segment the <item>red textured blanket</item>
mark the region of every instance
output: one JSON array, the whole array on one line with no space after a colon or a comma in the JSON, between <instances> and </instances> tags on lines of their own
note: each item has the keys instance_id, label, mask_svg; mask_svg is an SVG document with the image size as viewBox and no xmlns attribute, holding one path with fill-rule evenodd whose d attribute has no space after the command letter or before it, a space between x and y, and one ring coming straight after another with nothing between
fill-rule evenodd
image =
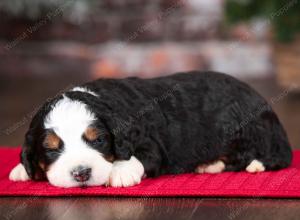
<instances>
[{"instance_id":1,"label":"red textured blanket","mask_svg":"<svg viewBox=\"0 0 300 220\"><path fill-rule=\"evenodd\" d=\"M201 196L218 197L262 197L285 198L300 198L300 151L295 151L293 163L290 168L274 172L266 172L255 174L251 174L244 172L227 172L219 174L194 174L172 175L167 175L152 179L144 179L140 185L127 188L95 187L90 187L85 189L77 188L70 188L66 189L54 187L47 182L34 182L30 181L24 182L12 182L7 178L10 171L19 161L20 148L0 148L0 196L68 196L72 195L81 196L150 196L154 197L185 196L203 197Z\"/></svg>"}]
</instances>

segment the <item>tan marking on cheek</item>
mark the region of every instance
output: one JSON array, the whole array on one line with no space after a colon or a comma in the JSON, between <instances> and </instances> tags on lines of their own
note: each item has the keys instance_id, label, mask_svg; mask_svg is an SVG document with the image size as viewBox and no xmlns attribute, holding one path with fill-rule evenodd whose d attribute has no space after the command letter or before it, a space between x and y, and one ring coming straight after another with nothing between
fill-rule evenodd
<instances>
[{"instance_id":1,"label":"tan marking on cheek","mask_svg":"<svg viewBox=\"0 0 300 220\"><path fill-rule=\"evenodd\" d=\"M53 149L58 149L60 144L60 139L56 134L52 133L48 134L47 134L45 139L44 142L44 143L48 148Z\"/></svg>"},{"instance_id":2,"label":"tan marking on cheek","mask_svg":"<svg viewBox=\"0 0 300 220\"><path fill-rule=\"evenodd\" d=\"M96 140L99 136L99 130L96 128L92 127L88 127L84 133L85 138L90 141L92 141Z\"/></svg>"}]
</instances>

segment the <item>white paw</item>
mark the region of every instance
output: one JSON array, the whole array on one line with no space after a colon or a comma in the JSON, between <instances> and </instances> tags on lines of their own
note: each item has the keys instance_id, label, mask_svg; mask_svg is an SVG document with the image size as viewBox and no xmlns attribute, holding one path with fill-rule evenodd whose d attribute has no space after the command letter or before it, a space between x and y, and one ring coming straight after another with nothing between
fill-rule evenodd
<instances>
[{"instance_id":1,"label":"white paw","mask_svg":"<svg viewBox=\"0 0 300 220\"><path fill-rule=\"evenodd\" d=\"M133 156L132 156L130 160L126 161L116 161L113 163L113 167L110 176L108 185L112 186L113 187L127 187L139 184L144 173L144 168L140 161L138 160Z\"/></svg>"},{"instance_id":2,"label":"white paw","mask_svg":"<svg viewBox=\"0 0 300 220\"><path fill-rule=\"evenodd\" d=\"M200 165L196 168L195 172L198 173L208 173L213 174L220 173L225 170L225 165L223 161L219 160L220 161L217 161L211 164Z\"/></svg>"},{"instance_id":3,"label":"white paw","mask_svg":"<svg viewBox=\"0 0 300 220\"><path fill-rule=\"evenodd\" d=\"M12 181L26 181L30 179L23 165L24 164L19 163L16 167L13 168L9 175L9 179Z\"/></svg>"},{"instance_id":4,"label":"white paw","mask_svg":"<svg viewBox=\"0 0 300 220\"><path fill-rule=\"evenodd\" d=\"M264 167L263 163L255 159L256 160L254 160L246 167L246 171L250 173L262 172L265 171L265 167Z\"/></svg>"}]
</instances>

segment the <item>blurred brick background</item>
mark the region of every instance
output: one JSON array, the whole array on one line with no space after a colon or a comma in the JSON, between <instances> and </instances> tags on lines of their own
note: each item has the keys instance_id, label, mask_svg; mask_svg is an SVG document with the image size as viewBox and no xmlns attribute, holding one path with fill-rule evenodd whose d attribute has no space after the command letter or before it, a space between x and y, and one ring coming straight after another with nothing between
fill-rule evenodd
<instances>
[{"instance_id":1,"label":"blurred brick background","mask_svg":"<svg viewBox=\"0 0 300 220\"><path fill-rule=\"evenodd\" d=\"M70 19L63 19L69 7L78 2L66 1L51 10L45 12L37 19L19 19L11 16L2 11L0 25L0 73L8 75L33 75L44 76L56 74L79 75L89 78L96 78L102 76L114 77L138 75L144 77L151 77L181 71L196 69L211 69L242 77L253 77L269 75L272 71L271 50L267 40L267 25L250 32L250 26L241 25L229 30L225 31L223 18L224 4L223 0L135 0L124 1L114 0L105 0L94 4L92 9L87 14L79 13L87 7L83 4L76 6L79 12L74 14ZM252 25L263 25L259 21Z\"/></svg>"}]
</instances>

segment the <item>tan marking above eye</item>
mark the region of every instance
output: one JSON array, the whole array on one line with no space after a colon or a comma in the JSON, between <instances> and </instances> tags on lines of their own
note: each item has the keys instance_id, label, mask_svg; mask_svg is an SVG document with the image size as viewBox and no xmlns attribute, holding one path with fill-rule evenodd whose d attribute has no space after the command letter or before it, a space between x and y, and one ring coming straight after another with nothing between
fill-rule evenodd
<instances>
[{"instance_id":1,"label":"tan marking above eye","mask_svg":"<svg viewBox=\"0 0 300 220\"><path fill-rule=\"evenodd\" d=\"M51 149L55 149L59 148L60 142L61 141L59 137L54 133L51 133L47 134L45 138L44 143L47 147Z\"/></svg>"},{"instance_id":2,"label":"tan marking above eye","mask_svg":"<svg viewBox=\"0 0 300 220\"><path fill-rule=\"evenodd\" d=\"M84 136L87 140L92 141L96 140L99 136L99 130L96 128L92 127L88 127L84 133Z\"/></svg>"}]
</instances>

